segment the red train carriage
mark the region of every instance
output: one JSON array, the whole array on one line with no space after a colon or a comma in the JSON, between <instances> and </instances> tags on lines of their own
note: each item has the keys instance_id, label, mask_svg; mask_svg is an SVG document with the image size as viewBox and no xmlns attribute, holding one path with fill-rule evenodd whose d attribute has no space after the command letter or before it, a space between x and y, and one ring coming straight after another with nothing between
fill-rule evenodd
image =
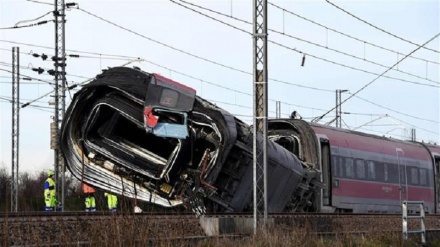
<instances>
[{"instance_id":1,"label":"red train carriage","mask_svg":"<svg viewBox=\"0 0 440 247\"><path fill-rule=\"evenodd\" d=\"M290 119L278 120L269 120L269 137L294 153L302 160L307 163L314 163L322 173L323 190L317 197L315 206L317 211L326 212L381 213L400 213L402 200L417 201L424 201L427 212L434 213L439 212L438 204L440 190L438 181L440 153L440 147L416 142L403 141L347 130L307 123L301 120ZM319 158L317 162L313 160L311 153L316 153ZM315 135L315 140L311 137Z\"/></svg>"}]
</instances>

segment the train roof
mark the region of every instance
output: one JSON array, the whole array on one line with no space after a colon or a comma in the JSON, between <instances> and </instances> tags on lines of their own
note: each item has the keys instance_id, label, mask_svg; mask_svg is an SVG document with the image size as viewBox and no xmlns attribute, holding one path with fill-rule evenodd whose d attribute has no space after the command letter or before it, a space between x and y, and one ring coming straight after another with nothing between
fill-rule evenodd
<instances>
[{"instance_id":1,"label":"train roof","mask_svg":"<svg viewBox=\"0 0 440 247\"><path fill-rule=\"evenodd\" d=\"M330 142L340 147L344 147L359 150L385 154L394 155L398 152L402 155L411 158L423 160L430 160L431 156L427 150L428 148L430 152L437 152L440 156L440 147L436 145L423 143L409 140L401 140L388 137L375 135L362 132L339 128L313 123L308 124L314 129L316 134L325 135L328 137Z\"/></svg>"},{"instance_id":2,"label":"train roof","mask_svg":"<svg viewBox=\"0 0 440 247\"><path fill-rule=\"evenodd\" d=\"M271 128L280 128L284 124L288 124L300 131L297 126L306 124L311 127L318 137L327 137L331 146L375 153L386 155L391 155L396 156L397 152L409 158L412 158L420 160L430 160L432 155L437 154L440 158L440 146L432 144L425 143L408 140L401 140L389 137L381 136L357 131L329 126L320 124L307 122L299 119L273 119L269 121Z\"/></svg>"}]
</instances>

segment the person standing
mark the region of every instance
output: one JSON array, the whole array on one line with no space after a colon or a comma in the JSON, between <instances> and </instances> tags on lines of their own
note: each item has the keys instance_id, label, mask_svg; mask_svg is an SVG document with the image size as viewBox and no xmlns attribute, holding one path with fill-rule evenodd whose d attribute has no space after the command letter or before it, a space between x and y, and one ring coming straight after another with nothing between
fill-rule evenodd
<instances>
[{"instance_id":1,"label":"person standing","mask_svg":"<svg viewBox=\"0 0 440 247\"><path fill-rule=\"evenodd\" d=\"M95 189L90 186L86 185L88 184L83 183L83 190L85 197L85 211L89 212L90 211L96 211L96 205L94 193L95 193Z\"/></svg>"},{"instance_id":2,"label":"person standing","mask_svg":"<svg viewBox=\"0 0 440 247\"><path fill-rule=\"evenodd\" d=\"M48 177L45 182L44 185L45 208L45 211L55 211L56 209L56 205L57 201L56 199L55 182L53 178L55 173L54 172L53 170L49 170L48 173Z\"/></svg>"},{"instance_id":3,"label":"person standing","mask_svg":"<svg viewBox=\"0 0 440 247\"><path fill-rule=\"evenodd\" d=\"M115 212L117 211L117 207L118 201L117 196L110 193L107 193L107 192L103 195L108 198L107 199L108 208L111 212Z\"/></svg>"}]
</instances>

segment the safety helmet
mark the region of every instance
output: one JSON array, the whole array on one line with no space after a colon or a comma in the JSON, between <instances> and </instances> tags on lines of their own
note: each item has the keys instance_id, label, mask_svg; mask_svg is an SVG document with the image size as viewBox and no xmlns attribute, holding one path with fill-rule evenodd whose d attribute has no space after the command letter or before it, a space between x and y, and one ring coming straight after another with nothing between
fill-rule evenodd
<instances>
[{"instance_id":1,"label":"safety helmet","mask_svg":"<svg viewBox=\"0 0 440 247\"><path fill-rule=\"evenodd\" d=\"M53 170L49 170L48 173L48 177L49 177L55 174Z\"/></svg>"}]
</instances>

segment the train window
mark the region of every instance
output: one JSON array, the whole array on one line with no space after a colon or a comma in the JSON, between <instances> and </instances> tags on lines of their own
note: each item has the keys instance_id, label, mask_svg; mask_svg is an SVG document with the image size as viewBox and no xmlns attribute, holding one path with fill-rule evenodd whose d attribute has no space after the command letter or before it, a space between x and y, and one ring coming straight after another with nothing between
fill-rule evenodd
<instances>
[{"instance_id":1,"label":"train window","mask_svg":"<svg viewBox=\"0 0 440 247\"><path fill-rule=\"evenodd\" d=\"M420 179L420 185L427 185L427 179L426 170L424 169L419 169Z\"/></svg>"},{"instance_id":2,"label":"train window","mask_svg":"<svg viewBox=\"0 0 440 247\"><path fill-rule=\"evenodd\" d=\"M376 180L375 165L374 161L367 161L367 172L368 180L374 180L372 181Z\"/></svg>"},{"instance_id":3,"label":"train window","mask_svg":"<svg viewBox=\"0 0 440 247\"><path fill-rule=\"evenodd\" d=\"M354 176L354 170L353 159L351 158L345 158L345 176L348 178L353 178Z\"/></svg>"},{"instance_id":4,"label":"train window","mask_svg":"<svg viewBox=\"0 0 440 247\"><path fill-rule=\"evenodd\" d=\"M418 177L418 169L416 168L411 168L411 184L416 185L420 184L418 182L419 175Z\"/></svg>"},{"instance_id":5,"label":"train window","mask_svg":"<svg viewBox=\"0 0 440 247\"><path fill-rule=\"evenodd\" d=\"M387 164L388 170L388 180L389 182L398 183L399 181L399 180L398 173L399 175L398 166L396 164Z\"/></svg>"},{"instance_id":6,"label":"train window","mask_svg":"<svg viewBox=\"0 0 440 247\"><path fill-rule=\"evenodd\" d=\"M414 169L413 167L407 166L404 162L403 165L400 166L401 170L400 171L400 180L402 184L418 184L418 173L417 172L415 173L417 177L417 178L413 179L414 175L412 169ZM417 181L417 183L412 182L414 181Z\"/></svg>"},{"instance_id":7,"label":"train window","mask_svg":"<svg viewBox=\"0 0 440 247\"><path fill-rule=\"evenodd\" d=\"M176 107L179 97L179 93L173 90L172 90L165 88L164 88L161 94L159 104L163 106L172 108Z\"/></svg>"},{"instance_id":8,"label":"train window","mask_svg":"<svg viewBox=\"0 0 440 247\"><path fill-rule=\"evenodd\" d=\"M332 173L333 177L339 177L339 171L338 173L339 167L338 160L338 156L333 155L332 158Z\"/></svg>"},{"instance_id":9,"label":"train window","mask_svg":"<svg viewBox=\"0 0 440 247\"><path fill-rule=\"evenodd\" d=\"M383 163L375 161L374 162L375 166L374 171L375 169L375 174L377 177L377 181L386 181L384 175L384 167Z\"/></svg>"},{"instance_id":10,"label":"train window","mask_svg":"<svg viewBox=\"0 0 440 247\"><path fill-rule=\"evenodd\" d=\"M365 177L365 164L364 160L356 160L356 177L360 179L365 179L366 175Z\"/></svg>"},{"instance_id":11,"label":"train window","mask_svg":"<svg viewBox=\"0 0 440 247\"><path fill-rule=\"evenodd\" d=\"M388 164L384 164L384 174L383 172L384 177L384 181L388 181L390 180L389 177L388 168Z\"/></svg>"},{"instance_id":12,"label":"train window","mask_svg":"<svg viewBox=\"0 0 440 247\"><path fill-rule=\"evenodd\" d=\"M344 175L343 166L344 158L339 156L337 158L337 163L338 173L339 177L343 177Z\"/></svg>"}]
</instances>

